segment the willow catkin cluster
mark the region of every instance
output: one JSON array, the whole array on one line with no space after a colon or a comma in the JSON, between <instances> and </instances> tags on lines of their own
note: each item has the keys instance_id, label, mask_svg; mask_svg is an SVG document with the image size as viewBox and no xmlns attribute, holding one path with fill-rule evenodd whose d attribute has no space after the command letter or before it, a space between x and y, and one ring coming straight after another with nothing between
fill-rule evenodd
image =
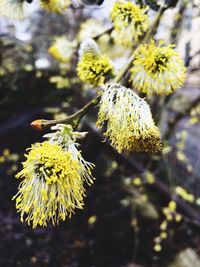
<instances>
[{"instance_id":1,"label":"willow catkin cluster","mask_svg":"<svg viewBox=\"0 0 200 267\"><path fill-rule=\"evenodd\" d=\"M179 55L174 49L173 45L166 45L162 40L157 43L152 39L148 44L144 44L139 46L135 53L135 58L133 62L133 66L131 70L131 75L130 80L135 88L139 91L147 94L148 95L158 94L161 95L167 95L171 93L182 86L185 80L186 69L183 61Z\"/></svg>"},{"instance_id":2,"label":"willow catkin cluster","mask_svg":"<svg viewBox=\"0 0 200 267\"><path fill-rule=\"evenodd\" d=\"M130 151L141 152L158 152L161 148L161 140L159 129L156 127L152 118L151 112L149 107L145 100L136 95L133 91L118 84L110 83L105 86L105 91L102 96L100 106L98 117L97 126L101 128L105 122L106 124L106 129L105 136L111 141L111 145L119 152L125 151L132 152Z\"/></svg>"},{"instance_id":3,"label":"willow catkin cluster","mask_svg":"<svg viewBox=\"0 0 200 267\"><path fill-rule=\"evenodd\" d=\"M38 226L46 226L49 221L54 225L69 218L75 211L75 209L82 209L84 205L84 198L85 194L84 181L91 185L93 182L91 171L94 165L82 159L81 152L76 149L77 144L73 143L78 136L75 134L69 126L67 131L59 130L63 127L59 126L60 127L57 132L47 136L49 140L42 143L37 143L30 148L28 154L25 155L26 160L23 164L23 169L15 177L22 179L22 181L19 186L19 191L14 197L16 200L16 207L21 216L21 221L25 221L34 228Z\"/></svg>"},{"instance_id":4,"label":"willow catkin cluster","mask_svg":"<svg viewBox=\"0 0 200 267\"><path fill-rule=\"evenodd\" d=\"M111 21L113 22L114 28L112 35L113 38L116 43L125 47L128 47L132 45L136 42L138 41L139 37L143 35L147 30L149 26L149 23L148 16L146 13L147 9L145 8L141 8L137 5L130 1L122 0L117 0L114 5L110 15Z\"/></svg>"},{"instance_id":5,"label":"willow catkin cluster","mask_svg":"<svg viewBox=\"0 0 200 267\"><path fill-rule=\"evenodd\" d=\"M107 56L102 54L98 46L94 40L92 39L87 39L81 44L79 52L79 60L77 68L77 72L80 79L84 82L91 84L95 86L103 84L106 78L112 75L112 71L113 67L108 57Z\"/></svg>"}]
</instances>

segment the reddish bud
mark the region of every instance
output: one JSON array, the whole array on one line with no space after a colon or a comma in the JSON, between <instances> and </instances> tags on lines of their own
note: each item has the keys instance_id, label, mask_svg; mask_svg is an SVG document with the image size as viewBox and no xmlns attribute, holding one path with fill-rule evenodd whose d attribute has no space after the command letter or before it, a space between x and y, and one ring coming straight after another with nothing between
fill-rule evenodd
<instances>
[{"instance_id":1,"label":"reddish bud","mask_svg":"<svg viewBox=\"0 0 200 267\"><path fill-rule=\"evenodd\" d=\"M36 130L41 131L43 130L44 122L44 120L36 120L31 123L31 127Z\"/></svg>"}]
</instances>

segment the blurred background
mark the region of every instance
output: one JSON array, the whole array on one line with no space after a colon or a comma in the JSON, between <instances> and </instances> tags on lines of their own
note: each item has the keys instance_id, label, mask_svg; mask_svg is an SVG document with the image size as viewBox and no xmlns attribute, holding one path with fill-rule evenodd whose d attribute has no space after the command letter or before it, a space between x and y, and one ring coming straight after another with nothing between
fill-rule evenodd
<instances>
[{"instance_id":1,"label":"blurred background","mask_svg":"<svg viewBox=\"0 0 200 267\"><path fill-rule=\"evenodd\" d=\"M33 144L42 140L43 132L35 132L29 125L35 119L47 119L60 118L77 110L95 95L95 90L81 83L76 74L77 52L73 54L68 64L60 64L48 54L48 50L56 36L65 36L71 41L76 39L80 42L87 37L103 32L110 27L109 13L115 1L107 0L99 7L70 8L64 15L50 14L40 9L35 1L26 7L26 18L19 22L0 17L0 167L0 267L13 266L31 267L35 266L72 267L146 267L154 266L165 267L200 267L200 123L200 9L200 1L179 1L176 7L165 12L155 36L175 44L187 67L187 79L183 87L169 97L152 97L149 101L155 119L161 130L163 138L163 152L158 155L149 155L141 153L119 154L104 139L103 135L95 126L97 107L85 117L78 129L89 132L86 138L80 142L85 159L94 163L96 167L94 171L95 183L91 188L87 188L87 195L84 209L78 212L70 219L55 227L50 225L46 228L33 229L20 222L12 196L16 194L19 183L15 178L17 171L21 169L25 150ZM98 38L99 47L112 59L114 65L119 69L127 59L125 50L115 45L109 32ZM155 11L149 8L149 17L155 17ZM172 200L176 200L177 208L170 206ZM183 192L174 197L174 193L179 191Z\"/></svg>"}]
</instances>

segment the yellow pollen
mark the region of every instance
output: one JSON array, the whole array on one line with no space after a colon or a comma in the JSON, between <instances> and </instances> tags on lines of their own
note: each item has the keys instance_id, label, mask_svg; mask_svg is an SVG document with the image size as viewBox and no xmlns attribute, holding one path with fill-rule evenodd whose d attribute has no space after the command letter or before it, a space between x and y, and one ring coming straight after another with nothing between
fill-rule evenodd
<instances>
[{"instance_id":1,"label":"yellow pollen","mask_svg":"<svg viewBox=\"0 0 200 267\"><path fill-rule=\"evenodd\" d=\"M21 214L21 221L25 217L29 225L32 224L33 228L39 225L45 227L50 220L54 224L58 224L60 220L64 220L69 217L74 213L75 208L82 209L83 205L84 192L83 181L81 174L83 170L83 165L72 157L69 152L62 150L62 148L56 144L51 144L48 142L43 142L32 146L29 150L29 154L25 155L27 159L23 164L23 170L16 175L17 178L23 178L23 179L19 186L19 191L14 198L16 199L16 207Z\"/></svg>"}]
</instances>

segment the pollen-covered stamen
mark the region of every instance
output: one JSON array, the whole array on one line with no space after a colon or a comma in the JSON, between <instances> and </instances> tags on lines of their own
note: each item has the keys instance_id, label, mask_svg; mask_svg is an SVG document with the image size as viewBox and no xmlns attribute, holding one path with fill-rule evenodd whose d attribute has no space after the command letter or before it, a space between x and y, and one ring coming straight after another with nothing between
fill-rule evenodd
<instances>
[{"instance_id":1,"label":"pollen-covered stamen","mask_svg":"<svg viewBox=\"0 0 200 267\"><path fill-rule=\"evenodd\" d=\"M35 173L38 177L38 178L43 180L43 181L48 183L49 184L57 182L57 180L55 179L49 179L49 177L59 177L61 175L62 171L58 169L54 169L53 163L49 163L48 160L48 158L44 158L44 162L48 162L44 164L38 163L40 164L36 164L35 169Z\"/></svg>"},{"instance_id":2,"label":"pollen-covered stamen","mask_svg":"<svg viewBox=\"0 0 200 267\"><path fill-rule=\"evenodd\" d=\"M74 132L72 126L70 125L61 124L57 124L57 125L52 127L51 129L56 132L54 132L49 134L47 134L43 137L48 138L48 139L50 143L57 144L65 151L69 152L73 159L78 161L79 165L80 165L80 169L79 173L83 181L85 181L88 185L92 185L94 181L94 177L92 175L92 169L93 169L95 165L91 163L86 161L82 156L81 152L77 148L78 146L77 139L83 138L88 133L84 132Z\"/></svg>"},{"instance_id":3,"label":"pollen-covered stamen","mask_svg":"<svg viewBox=\"0 0 200 267\"><path fill-rule=\"evenodd\" d=\"M149 61L145 62L145 68L148 72L149 71L153 73L157 73L162 72L165 70L166 70L167 64L169 60L169 58L165 55L161 53L160 54L158 53L153 60L148 62Z\"/></svg>"}]
</instances>

